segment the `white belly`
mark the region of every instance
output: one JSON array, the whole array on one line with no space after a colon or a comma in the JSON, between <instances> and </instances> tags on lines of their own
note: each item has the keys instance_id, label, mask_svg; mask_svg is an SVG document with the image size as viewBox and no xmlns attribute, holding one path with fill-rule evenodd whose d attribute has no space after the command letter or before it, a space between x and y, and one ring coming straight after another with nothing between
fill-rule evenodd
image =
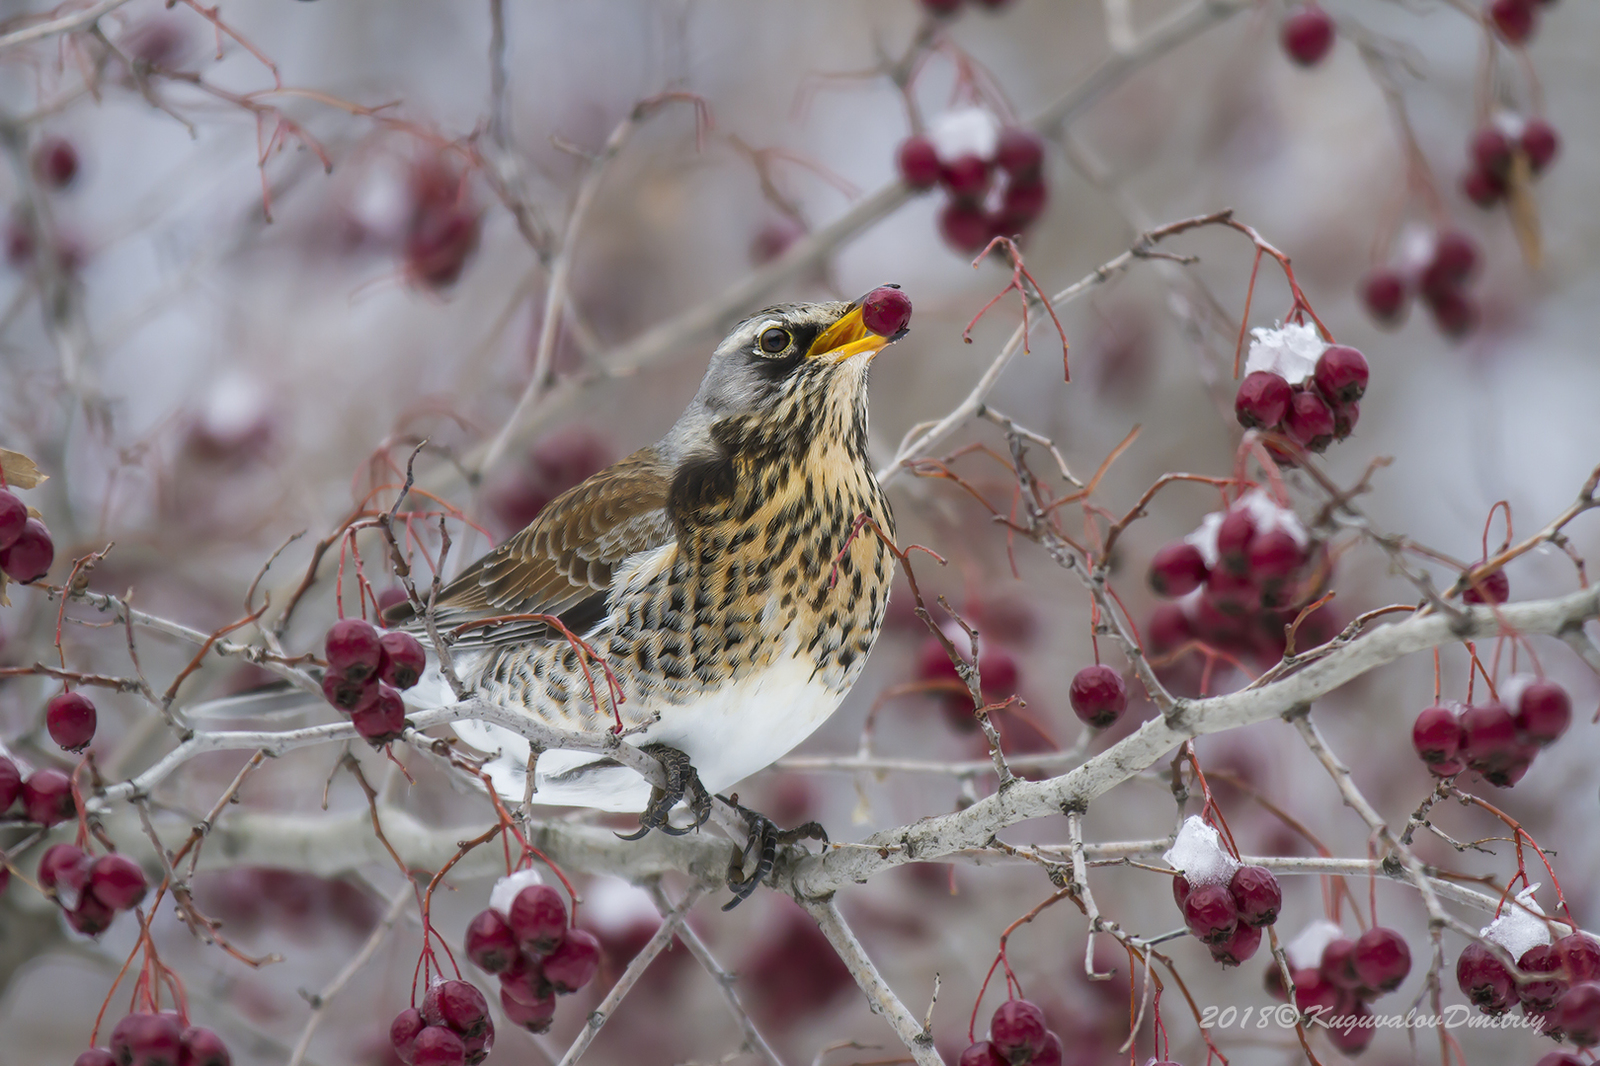
<instances>
[{"instance_id":1,"label":"white belly","mask_svg":"<svg viewBox=\"0 0 1600 1066\"><path fill-rule=\"evenodd\" d=\"M784 658L768 669L731 684L691 704L661 708L661 718L645 730L628 738L635 745L662 743L685 752L708 791L719 793L784 756L818 728L835 710L845 694L825 686L808 659ZM549 750L539 756L534 803L637 813L648 805L650 785L630 769L614 766L583 770L597 760L593 753ZM457 734L484 753L500 753L485 767L501 794L520 803L524 793L529 744L523 737L502 727L473 721L455 723Z\"/></svg>"}]
</instances>

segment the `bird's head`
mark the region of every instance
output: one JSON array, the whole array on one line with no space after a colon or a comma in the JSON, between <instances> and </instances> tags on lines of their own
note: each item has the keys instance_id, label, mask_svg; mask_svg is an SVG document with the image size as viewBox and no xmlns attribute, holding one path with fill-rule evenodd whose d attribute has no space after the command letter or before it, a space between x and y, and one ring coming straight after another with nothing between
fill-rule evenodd
<instances>
[{"instance_id":1,"label":"bird's head","mask_svg":"<svg viewBox=\"0 0 1600 1066\"><path fill-rule=\"evenodd\" d=\"M756 426L783 424L806 438L827 430L829 416L864 420L867 369L878 352L907 333L911 305L897 287L879 287L858 300L778 305L764 309L739 323L717 347L697 395L675 433L685 445L718 424Z\"/></svg>"}]
</instances>

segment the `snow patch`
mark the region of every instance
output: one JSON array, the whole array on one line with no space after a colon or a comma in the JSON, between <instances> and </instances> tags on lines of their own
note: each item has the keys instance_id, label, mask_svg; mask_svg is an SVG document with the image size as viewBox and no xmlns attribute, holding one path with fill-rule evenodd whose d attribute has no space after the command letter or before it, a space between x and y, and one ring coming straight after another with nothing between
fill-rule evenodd
<instances>
[{"instance_id":1,"label":"snow patch","mask_svg":"<svg viewBox=\"0 0 1600 1066\"><path fill-rule=\"evenodd\" d=\"M1190 816L1180 829L1172 846L1162 857L1168 864L1181 871L1192 886L1207 884L1226 884L1241 864L1223 849L1217 830L1197 816Z\"/></svg>"},{"instance_id":2,"label":"snow patch","mask_svg":"<svg viewBox=\"0 0 1600 1066\"><path fill-rule=\"evenodd\" d=\"M536 869L529 868L516 871L498 880L491 892L489 906L503 917L509 917L509 908L513 900L524 888L543 883L543 879Z\"/></svg>"},{"instance_id":3,"label":"snow patch","mask_svg":"<svg viewBox=\"0 0 1600 1066\"><path fill-rule=\"evenodd\" d=\"M1314 327L1288 322L1276 328L1257 328L1251 331L1253 336L1244 370L1246 374L1261 371L1276 373L1292 385L1299 384L1311 377L1318 359L1328 346Z\"/></svg>"}]
</instances>

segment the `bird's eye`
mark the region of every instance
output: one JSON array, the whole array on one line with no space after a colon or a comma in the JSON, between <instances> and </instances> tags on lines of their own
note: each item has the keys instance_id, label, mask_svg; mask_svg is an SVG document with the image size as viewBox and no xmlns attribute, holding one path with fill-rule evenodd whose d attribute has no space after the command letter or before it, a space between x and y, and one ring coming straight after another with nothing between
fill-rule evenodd
<instances>
[{"instance_id":1,"label":"bird's eye","mask_svg":"<svg viewBox=\"0 0 1600 1066\"><path fill-rule=\"evenodd\" d=\"M762 351L769 354L775 354L783 351L792 343L792 337L787 330L780 328L771 328L766 330L760 335L759 344Z\"/></svg>"}]
</instances>

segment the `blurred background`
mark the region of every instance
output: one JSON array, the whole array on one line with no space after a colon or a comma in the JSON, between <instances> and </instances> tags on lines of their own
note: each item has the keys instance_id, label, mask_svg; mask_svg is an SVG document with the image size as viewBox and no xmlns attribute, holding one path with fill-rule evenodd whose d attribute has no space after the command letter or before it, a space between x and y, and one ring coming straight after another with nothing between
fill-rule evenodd
<instances>
[{"instance_id":1,"label":"blurred background","mask_svg":"<svg viewBox=\"0 0 1600 1066\"><path fill-rule=\"evenodd\" d=\"M1385 455L1362 505L1372 522L1467 563L1482 557L1490 505L1505 499L1523 536L1565 508L1600 458L1600 215L1594 209L1600 8L1573 0L1542 4L1527 49L1507 48L1470 4L1329 0L1333 44L1313 65L1294 61L1283 35L1294 12L1273 2L1191 9L1163 1L968 5L938 22L916 1L508 3L499 104L490 4L415 0L227 0L217 12L129 0L84 32L0 51L6 263L0 267L0 444L32 455L52 479L27 497L46 516L62 562L116 542L91 585L204 631L234 620L266 557L299 530L262 585L282 601L322 538L406 457L426 437L423 480L482 528L455 537L458 562L523 526L553 494L661 435L688 401L725 326L774 299L848 298L893 281L916 305L911 334L875 364L871 395L874 458L886 464L909 429L956 406L1020 320L1014 292L962 334L1011 275L941 237L942 193L886 198L902 140L953 110L977 105L1008 124L1040 114L1094 77L1108 79L1045 147L1048 201L1021 241L1029 271L1053 294L1126 249L1145 228L1228 207L1287 255L1317 315L1373 368L1356 433L1322 460L1342 485ZM1072 357L1068 384L1048 324L993 389L994 407L1054 440L1080 478L1141 425L1095 497L1118 514L1165 471L1228 476L1238 447L1231 367L1254 256L1241 234L1205 229L1169 243L1197 263L1145 262L1060 310ZM201 863L196 896L248 950L286 959L254 970L201 945L165 910L152 927L165 959L186 977L192 1014L228 1037L236 1063L282 1063L306 1016L300 989L321 988L368 934L400 880L389 863L320 861L292 871L211 851ZM951 482L900 476L890 492L903 543L924 543L950 561L918 572L983 631L986 681L1027 701L999 722L1013 753L1072 748L1083 729L1067 707L1066 682L1091 658L1089 600L1074 578L1004 530ZM840 903L889 980L919 1016L940 980L933 1032L953 1063L1001 930L1054 890L1033 867L910 865L843 894ZM898 1062L898 1048L807 918L787 898L765 891L730 915L703 904L693 918L786 1062ZM122 924L97 943L76 938L37 894L15 882L0 901L0 1062L71 1062L135 935ZM1594 674L1557 642L1534 640L1544 669L1573 693L1575 727L1510 793L1473 783L1551 849L1575 916L1600 927ZM876 701L875 753L945 762L983 756L967 714L896 686L937 676L902 585L887 629L850 700L796 755L853 754ZM1402 820L1432 787L1405 731L1432 696L1432 662L1420 655L1375 672L1318 705L1319 721L1381 812ZM1114 1062L1128 1024L1126 962L1108 941L1099 950L1117 981L1087 981L1081 916L1060 905L1010 939L1011 966L1081 1063ZM740 797L784 824L817 817L841 840L954 809L993 778L775 769L746 784ZM720 1062L740 1044L711 979L679 948L663 956L597 1040L593 1061ZM1341 856L1366 857L1366 834L1288 727L1274 722L1200 740L1200 759L1270 797ZM420 931L404 921L331 1008L307 1062L385 1064L387 1022L405 1002ZM1412 268L1441 230L1466 232L1481 256L1467 329L1418 303L1398 328L1380 329L1360 297L1375 267ZM1560 133L1554 161L1485 211L1460 191L1475 131L1508 115L1544 118ZM1121 543L1113 579L1137 621L1156 603L1142 579L1151 554L1218 507L1212 489L1169 488ZM482 800L423 763L413 784L373 756L386 802L467 837L490 823ZM609 952L591 1006L656 922L647 897L621 880L590 879L586 912ZM252 777L241 813L317 815L338 753L311 748ZM565 255L569 292L546 353L557 383L474 485L458 477L507 422L536 371L551 255ZM1166 778L1126 783L1087 814L1092 841L1161 838L1177 826ZM1373 545L1346 536L1335 543L1335 619L1417 596ZM137 773L172 743L136 702L108 693L94 750L109 778ZM799 246L826 252L701 329L677 328L636 368L613 357L646 331L711 303ZM1145 935L1180 926L1165 876L1119 867L1092 875L1109 915ZM1169 946L1199 1004L1266 1004L1262 957L1226 973L1186 940ZM0 738L28 765L64 764L41 731L45 683L0 681ZM16 587L0 617L0 663L27 664L49 655L57 604ZM1311 846L1232 785L1217 794L1247 854L1312 854ZM228 753L196 760L156 796L163 813L198 818L245 761ZM1409 889L1378 885L1380 918L1407 934L1417 966L1388 1009L1422 990L1427 922ZM538 1063L564 1049L588 1008L566 1001L546 1042L504 1028L491 1063ZM1542 548L1508 568L1513 600L1574 589L1567 556ZM1292 1031L1228 1031L1215 1038L1236 1064L1299 1061ZM1531 1033L1459 1033L1471 1062L1533 1062L1551 1046ZM488 863L455 877L436 919L452 942L488 896ZM121 631L69 630L67 648L78 669L125 669ZM1508 848L1465 856L1422 836L1423 858L1505 881L1516 869ZM1289 309L1288 287L1264 261L1246 325L1269 326ZM1180 995L1162 1001L1174 1061L1206 1061ZM1280 932L1325 914L1315 878L1290 877ZM334 609L326 582L287 637L291 650L313 648ZM195 698L249 688L255 673L219 661L185 690ZM997 501L1011 499L1007 471L976 453L956 465ZM151 637L140 646L147 674L170 678L191 653ZM1480 812L1450 809L1439 821L1457 840L1505 835ZM594 159L638 102L664 95L592 180ZM1063 843L1065 825L1038 820L1005 834L1013 842ZM1405 1034L1382 1032L1364 1059L1411 1062ZM61 14L10 0L0 35ZM1444 694L1465 699L1466 653L1445 650ZM326 794L331 817L366 809L345 775ZM1087 742L1097 752L1154 712L1139 700L1121 724ZM580 187L593 197L570 248L558 240ZM1593 559L1600 535L1590 517L1570 529L1573 550ZM1006 442L980 423L934 449ZM1161 51L1147 42L1186 18ZM1223 667L1212 690L1244 683Z\"/></svg>"}]
</instances>

